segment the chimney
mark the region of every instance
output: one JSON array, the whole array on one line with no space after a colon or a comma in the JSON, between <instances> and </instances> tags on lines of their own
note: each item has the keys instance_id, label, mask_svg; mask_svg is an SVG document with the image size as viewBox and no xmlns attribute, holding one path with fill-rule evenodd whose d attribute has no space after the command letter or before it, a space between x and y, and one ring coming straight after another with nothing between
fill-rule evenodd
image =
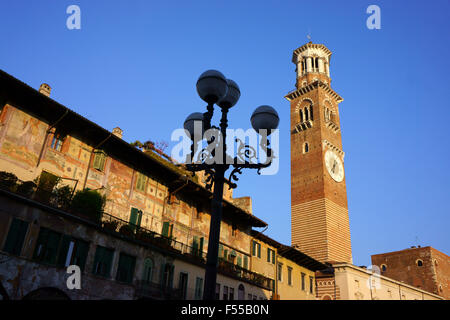
<instances>
[{"instance_id":1,"label":"chimney","mask_svg":"<svg viewBox=\"0 0 450 320\"><path fill-rule=\"evenodd\" d=\"M115 127L112 132L114 135L122 139L123 134L123 130L118 127Z\"/></svg>"},{"instance_id":2,"label":"chimney","mask_svg":"<svg viewBox=\"0 0 450 320\"><path fill-rule=\"evenodd\" d=\"M44 83L40 85L39 92L47 96L48 97L49 97L51 92L51 88L48 84Z\"/></svg>"}]
</instances>

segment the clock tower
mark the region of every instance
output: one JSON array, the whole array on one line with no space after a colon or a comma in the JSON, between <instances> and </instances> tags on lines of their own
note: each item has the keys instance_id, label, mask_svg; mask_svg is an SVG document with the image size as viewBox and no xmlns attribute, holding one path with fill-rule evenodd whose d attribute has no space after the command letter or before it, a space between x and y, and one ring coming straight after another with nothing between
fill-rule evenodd
<instances>
[{"instance_id":1,"label":"clock tower","mask_svg":"<svg viewBox=\"0 0 450 320\"><path fill-rule=\"evenodd\" d=\"M296 66L296 89L288 94L285 98L290 101L291 135L291 243L301 251L322 262L352 262L351 246L344 164L344 152L342 146L338 104L344 100L330 86L330 63L331 51L323 45L309 42L294 51L292 61Z\"/></svg>"}]
</instances>

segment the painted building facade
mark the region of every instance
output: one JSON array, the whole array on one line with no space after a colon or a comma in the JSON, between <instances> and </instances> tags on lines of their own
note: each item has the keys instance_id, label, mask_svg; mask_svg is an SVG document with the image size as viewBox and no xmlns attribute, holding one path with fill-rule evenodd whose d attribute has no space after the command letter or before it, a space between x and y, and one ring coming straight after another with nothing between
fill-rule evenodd
<instances>
[{"instance_id":1,"label":"painted building facade","mask_svg":"<svg viewBox=\"0 0 450 320\"><path fill-rule=\"evenodd\" d=\"M111 132L100 127L50 98L51 87L44 83L38 91L2 71L0 77L0 171L13 174L17 179L13 187L2 182L0 208L2 214L0 218L0 277L3 293L11 299L48 297L78 299L131 299L140 298L163 299L201 299L204 281L204 267L209 235L211 192L205 188L202 175L193 176L160 151L150 147L139 149L122 140L122 129L116 128ZM223 213L220 237L217 299L273 299L277 287L275 274L260 273L253 267L252 242L252 228L268 227L266 223L253 215L250 197L234 199L227 185L224 190ZM76 212L62 202L57 191L67 185L72 192L70 199L78 191L89 189L99 192L105 199L104 212L98 220L82 212ZM68 290L66 283L66 267L72 264L80 265L82 270L82 290ZM18 191L26 185L34 185L26 194ZM45 186L47 193L41 193Z\"/></svg>"}]
</instances>

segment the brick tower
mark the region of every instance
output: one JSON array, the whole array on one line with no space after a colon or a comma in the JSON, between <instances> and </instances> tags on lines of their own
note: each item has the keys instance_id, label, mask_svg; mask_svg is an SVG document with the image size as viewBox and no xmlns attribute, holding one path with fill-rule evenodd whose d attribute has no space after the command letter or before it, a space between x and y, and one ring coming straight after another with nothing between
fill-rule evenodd
<instances>
[{"instance_id":1,"label":"brick tower","mask_svg":"<svg viewBox=\"0 0 450 320\"><path fill-rule=\"evenodd\" d=\"M323 45L309 42L294 51L292 60L296 67L296 90L289 93L285 98L290 101L291 111L291 231L292 245L321 262L332 261L352 263L351 244L344 167L344 154L342 146L338 104L344 100L330 87L330 50Z\"/></svg>"}]
</instances>

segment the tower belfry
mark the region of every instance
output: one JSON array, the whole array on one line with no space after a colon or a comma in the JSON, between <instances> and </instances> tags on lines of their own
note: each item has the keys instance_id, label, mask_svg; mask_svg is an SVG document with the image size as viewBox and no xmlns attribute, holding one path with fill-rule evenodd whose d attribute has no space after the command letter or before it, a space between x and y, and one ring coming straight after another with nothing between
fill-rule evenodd
<instances>
[{"instance_id":1,"label":"tower belfry","mask_svg":"<svg viewBox=\"0 0 450 320\"><path fill-rule=\"evenodd\" d=\"M290 102L291 122L291 242L302 251L320 261L352 262L349 222L344 166L344 152L342 146L338 104L344 100L330 86L330 63L331 51L323 45L310 42L294 50L292 61L296 66L296 90L288 94L285 98Z\"/></svg>"}]
</instances>

